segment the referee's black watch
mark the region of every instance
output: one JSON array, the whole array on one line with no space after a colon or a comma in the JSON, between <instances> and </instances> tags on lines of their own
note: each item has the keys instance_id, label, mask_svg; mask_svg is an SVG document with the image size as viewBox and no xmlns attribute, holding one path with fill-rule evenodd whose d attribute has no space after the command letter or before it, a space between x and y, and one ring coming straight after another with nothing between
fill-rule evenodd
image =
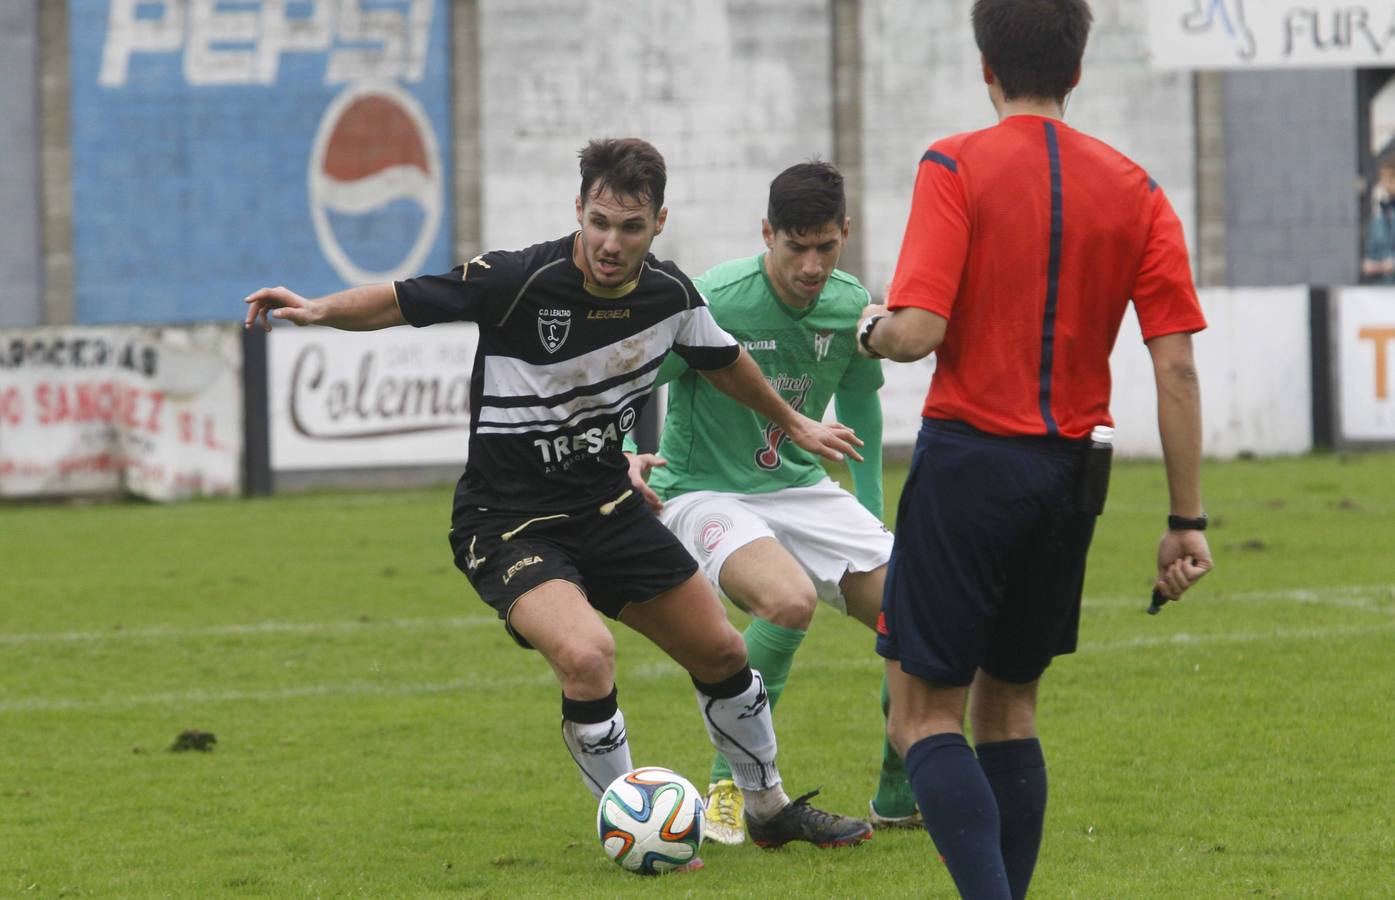
<instances>
[{"instance_id":1,"label":"referee's black watch","mask_svg":"<svg viewBox=\"0 0 1395 900\"><path fill-rule=\"evenodd\" d=\"M1172 515L1168 515L1168 529L1174 531L1182 531L1186 530L1205 531L1208 524L1208 517L1204 512L1201 516L1194 518Z\"/></svg>"},{"instance_id":2,"label":"referee's black watch","mask_svg":"<svg viewBox=\"0 0 1395 900\"><path fill-rule=\"evenodd\" d=\"M881 359L886 358L870 346L870 337L873 330L882 317L881 315L872 315L863 321L857 335L857 341L864 353L874 359Z\"/></svg>"}]
</instances>

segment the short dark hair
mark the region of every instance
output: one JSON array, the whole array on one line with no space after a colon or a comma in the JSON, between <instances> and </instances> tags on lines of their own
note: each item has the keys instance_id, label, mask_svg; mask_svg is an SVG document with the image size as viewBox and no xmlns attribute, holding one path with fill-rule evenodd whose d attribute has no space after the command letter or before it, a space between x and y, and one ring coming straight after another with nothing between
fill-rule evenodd
<instances>
[{"instance_id":1,"label":"short dark hair","mask_svg":"<svg viewBox=\"0 0 1395 900\"><path fill-rule=\"evenodd\" d=\"M1010 100L1023 97L1063 101L1080 66L1092 20L1091 10L1086 0L975 0L971 14L976 43L1002 88L1004 98Z\"/></svg>"},{"instance_id":2,"label":"short dark hair","mask_svg":"<svg viewBox=\"0 0 1395 900\"><path fill-rule=\"evenodd\" d=\"M843 175L832 165L818 159L788 167L771 182L766 217L772 230L800 234L819 227L830 221L841 227L846 215L846 203Z\"/></svg>"},{"instance_id":3,"label":"short dark hair","mask_svg":"<svg viewBox=\"0 0 1395 900\"><path fill-rule=\"evenodd\" d=\"M608 188L616 195L643 202L649 201L656 213L663 205L666 182L666 169L663 157L653 145L639 138L605 138L591 141L579 151L581 182L580 190L583 201L591 196L592 191Z\"/></svg>"}]
</instances>

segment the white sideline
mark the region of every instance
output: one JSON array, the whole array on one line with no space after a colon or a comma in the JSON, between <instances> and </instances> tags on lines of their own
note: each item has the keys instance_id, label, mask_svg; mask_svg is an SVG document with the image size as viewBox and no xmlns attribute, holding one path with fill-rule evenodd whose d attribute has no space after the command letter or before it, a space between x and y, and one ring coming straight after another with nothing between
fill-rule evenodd
<instances>
[{"instance_id":1,"label":"white sideline","mask_svg":"<svg viewBox=\"0 0 1395 900\"><path fill-rule=\"evenodd\" d=\"M184 628L173 626L153 626L134 628L115 627L100 631L0 633L0 646L11 645L144 639L181 639L203 637L346 633L384 627L405 630L448 628L466 629L499 625L497 617L487 615L437 618L376 619L367 618L322 622L263 621L258 623ZM1194 603L1249 603L1278 601L1359 609L1395 615L1395 584L1372 584L1231 593L1199 596ZM1145 608L1149 599L1141 594L1136 597L1119 596L1087 597L1083 600L1085 608ZM1380 599L1389 599L1389 604L1381 604Z\"/></svg>"},{"instance_id":2,"label":"white sideline","mask_svg":"<svg viewBox=\"0 0 1395 900\"><path fill-rule=\"evenodd\" d=\"M240 636L269 634L324 634L363 631L384 627L405 630L449 628L471 628L498 624L498 617L486 616L466 617L393 619L360 619L329 622L307 622L303 623L270 621L258 623L184 628L169 626L154 626L128 629L119 627L103 631L69 632L41 632L0 634L0 646L44 643L91 642L131 639L180 639L202 637Z\"/></svg>"},{"instance_id":3,"label":"white sideline","mask_svg":"<svg viewBox=\"0 0 1395 900\"><path fill-rule=\"evenodd\" d=\"M255 691L232 690L196 690L136 696L78 700L37 697L0 702L0 714L9 713L124 709L155 705L179 706L227 702L288 700L309 697L410 696L440 693L483 691L551 686L555 683L552 673L540 672L534 675L499 678L473 678L409 684L378 684L356 681ZM1175 634L1083 645L1076 652L1086 654L1164 646L1194 646L1235 643L1240 644L1300 639L1307 640L1369 635L1395 629L1395 620L1373 624L1307 629L1284 629L1208 635ZM880 670L882 661L870 653L860 656L801 660L801 671ZM674 663L649 663L623 672L626 683L677 678L685 674Z\"/></svg>"},{"instance_id":4,"label":"white sideline","mask_svg":"<svg viewBox=\"0 0 1395 900\"><path fill-rule=\"evenodd\" d=\"M1204 604L1236 602L1240 603L1285 602L1367 610L1395 615L1395 584L1373 584L1369 585L1345 585L1320 588L1302 588L1208 594L1203 591L1193 600L1183 601ZM1135 597L1114 596L1104 597L1085 597L1082 604L1086 608L1108 608L1129 607L1146 608L1149 599L1141 593Z\"/></svg>"}]
</instances>

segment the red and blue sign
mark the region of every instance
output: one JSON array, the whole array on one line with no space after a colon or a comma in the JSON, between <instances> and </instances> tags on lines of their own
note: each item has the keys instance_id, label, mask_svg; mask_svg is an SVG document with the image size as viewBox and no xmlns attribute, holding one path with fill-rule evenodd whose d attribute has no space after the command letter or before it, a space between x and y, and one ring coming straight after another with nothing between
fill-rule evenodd
<instances>
[{"instance_id":1,"label":"red and blue sign","mask_svg":"<svg viewBox=\"0 0 1395 900\"><path fill-rule=\"evenodd\" d=\"M307 296L451 268L450 16L446 0L70 0L76 318L80 324L238 319L241 297L264 284L284 284Z\"/></svg>"}]
</instances>

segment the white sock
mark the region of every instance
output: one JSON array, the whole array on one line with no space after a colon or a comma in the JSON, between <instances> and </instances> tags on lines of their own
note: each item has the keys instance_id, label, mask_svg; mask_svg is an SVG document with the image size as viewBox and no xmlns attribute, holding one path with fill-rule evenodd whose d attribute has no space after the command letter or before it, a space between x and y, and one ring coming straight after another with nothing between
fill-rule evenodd
<instances>
[{"instance_id":1,"label":"white sock","mask_svg":"<svg viewBox=\"0 0 1395 900\"><path fill-rule=\"evenodd\" d=\"M563 739L581 773L584 784L598 801L612 781L633 769L623 714L618 709L609 720L598 723L578 723L563 719L562 725Z\"/></svg>"},{"instance_id":2,"label":"white sock","mask_svg":"<svg viewBox=\"0 0 1395 900\"><path fill-rule=\"evenodd\" d=\"M781 779L775 761L777 748L764 681L759 672L752 670L752 683L745 691L734 697L719 700L696 690L705 725L714 745L730 762L734 783L745 792L762 791L779 786Z\"/></svg>"},{"instance_id":3,"label":"white sock","mask_svg":"<svg viewBox=\"0 0 1395 900\"><path fill-rule=\"evenodd\" d=\"M758 822L763 822L773 817L789 804L790 800L781 785L777 784L773 787L762 790L743 790L745 812L751 819Z\"/></svg>"}]
</instances>

